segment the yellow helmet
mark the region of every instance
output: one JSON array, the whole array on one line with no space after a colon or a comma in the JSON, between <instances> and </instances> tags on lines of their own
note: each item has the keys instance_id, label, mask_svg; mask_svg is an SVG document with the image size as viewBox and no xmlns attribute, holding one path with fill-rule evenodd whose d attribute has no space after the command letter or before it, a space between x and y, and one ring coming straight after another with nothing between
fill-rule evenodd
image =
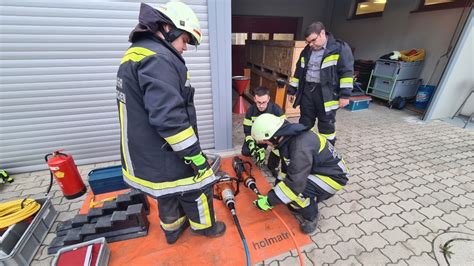
<instances>
[{"instance_id":1,"label":"yellow helmet","mask_svg":"<svg viewBox=\"0 0 474 266\"><path fill-rule=\"evenodd\" d=\"M257 117L254 122L251 129L251 137L257 141L268 140L273 137L274 134L281 128L284 123L285 119L268 113L264 113Z\"/></svg>"},{"instance_id":2,"label":"yellow helmet","mask_svg":"<svg viewBox=\"0 0 474 266\"><path fill-rule=\"evenodd\" d=\"M174 1L170 1L164 5L160 6L158 10L168 17L173 22L175 27L181 30L188 32L192 36L191 40L188 44L195 45L200 45L202 38L202 33L197 15L194 12L189 6L181 2Z\"/></svg>"}]
</instances>

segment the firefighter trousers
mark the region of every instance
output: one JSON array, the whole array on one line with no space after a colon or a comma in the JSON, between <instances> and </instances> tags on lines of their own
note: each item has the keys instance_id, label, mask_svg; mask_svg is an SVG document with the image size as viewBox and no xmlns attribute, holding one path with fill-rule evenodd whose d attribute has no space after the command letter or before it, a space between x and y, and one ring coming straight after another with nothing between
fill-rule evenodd
<instances>
[{"instance_id":1,"label":"firefighter trousers","mask_svg":"<svg viewBox=\"0 0 474 266\"><path fill-rule=\"evenodd\" d=\"M312 128L314 126L316 117L318 119L318 123L317 127L319 133L327 137L330 142L335 143L335 134L336 110L332 110L327 112L325 110L324 102L321 85L319 83L305 82L302 94L301 102L300 107L300 116L299 123L302 124L308 128Z\"/></svg>"},{"instance_id":2,"label":"firefighter trousers","mask_svg":"<svg viewBox=\"0 0 474 266\"><path fill-rule=\"evenodd\" d=\"M213 203L212 186L208 186L199 190L172 196L160 198L157 199L158 203L159 217L161 226L166 235L173 235L179 230L184 230L188 224L188 220L192 230L202 230L210 228L215 224L215 217Z\"/></svg>"}]
</instances>

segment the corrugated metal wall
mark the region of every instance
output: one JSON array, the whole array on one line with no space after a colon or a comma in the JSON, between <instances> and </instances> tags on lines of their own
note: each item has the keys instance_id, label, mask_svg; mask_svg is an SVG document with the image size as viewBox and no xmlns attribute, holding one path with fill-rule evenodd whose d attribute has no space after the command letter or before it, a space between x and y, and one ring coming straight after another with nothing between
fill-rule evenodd
<instances>
[{"instance_id":1,"label":"corrugated metal wall","mask_svg":"<svg viewBox=\"0 0 474 266\"><path fill-rule=\"evenodd\" d=\"M115 97L115 75L121 59L129 45L127 41L129 33L137 23L140 1L116 1L3 0L0 4L1 27L0 34L0 168L13 173L45 169L44 155L57 149L64 148L66 152L72 154L78 164L115 160L119 158L119 131ZM202 148L207 149L214 148L214 136L212 106L210 58L208 31L207 0L184 1L193 8L199 17L204 36L203 42L196 51L192 46L184 55L190 72L192 85L196 88L195 100L197 107L199 132ZM168 1L146 1L152 5Z\"/></svg>"}]
</instances>

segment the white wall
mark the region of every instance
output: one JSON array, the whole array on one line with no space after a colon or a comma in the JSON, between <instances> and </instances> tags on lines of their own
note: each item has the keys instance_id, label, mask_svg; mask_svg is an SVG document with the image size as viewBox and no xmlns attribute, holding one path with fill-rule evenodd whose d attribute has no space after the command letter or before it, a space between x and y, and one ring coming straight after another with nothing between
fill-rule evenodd
<instances>
[{"instance_id":1,"label":"white wall","mask_svg":"<svg viewBox=\"0 0 474 266\"><path fill-rule=\"evenodd\" d=\"M470 17L466 25L459 41L459 45L457 46L449 63L444 76L440 82L439 87L439 93L435 95L432 106L428 111L427 119L433 119L449 117L453 115L462 103L469 93L471 89L474 89L474 78L473 73L474 65L473 61L474 57L474 21L472 11ZM474 111L474 95L472 95L470 99L464 106L462 114L469 115Z\"/></svg>"},{"instance_id":2,"label":"white wall","mask_svg":"<svg viewBox=\"0 0 474 266\"><path fill-rule=\"evenodd\" d=\"M417 8L418 1L408 0L388 0L382 17L350 20L347 20L350 11L352 0L337 0L335 7L333 21L331 28L335 36L342 39L350 44L355 50L354 54L356 59L368 59L373 60L377 59L381 56L395 50L401 50L415 48L424 48L426 52L424 67L421 76L424 83L429 78L439 57L446 52L457 23L462 12L462 8L439 10L440 11L421 12L409 13ZM443 67L446 63L446 59L442 59L441 63L436 72L430 84L436 84L441 74Z\"/></svg>"},{"instance_id":3,"label":"white wall","mask_svg":"<svg viewBox=\"0 0 474 266\"><path fill-rule=\"evenodd\" d=\"M302 26L296 39L303 39L303 31L311 22L319 20L326 24L330 23L331 14L333 3L329 0L232 0L232 15L245 15L268 16L299 17L303 18Z\"/></svg>"}]
</instances>

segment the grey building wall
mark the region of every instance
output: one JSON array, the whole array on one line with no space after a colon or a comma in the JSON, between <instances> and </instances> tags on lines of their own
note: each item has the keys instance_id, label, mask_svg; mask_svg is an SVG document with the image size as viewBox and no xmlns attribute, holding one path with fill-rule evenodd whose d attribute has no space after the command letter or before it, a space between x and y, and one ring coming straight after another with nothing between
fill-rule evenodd
<instances>
[{"instance_id":1,"label":"grey building wall","mask_svg":"<svg viewBox=\"0 0 474 266\"><path fill-rule=\"evenodd\" d=\"M65 149L66 153L72 154L78 164L115 160L119 159L119 126L115 98L115 77L120 61L129 45L127 41L129 33L137 23L140 1L136 0L108 1L104 0L90 1L70 0L66 1L56 0L5 0L0 3L1 28L0 33L0 167L12 173L45 169L44 155L58 149ZM198 118L198 125L201 144L204 149L211 149L215 147L213 103L211 80L211 64L208 25L208 0L183 0L194 9L200 19L203 32L203 43L196 50L191 48L184 56L190 72L191 83L196 89L195 99ZM145 1L152 5L168 1Z\"/></svg>"},{"instance_id":2,"label":"grey building wall","mask_svg":"<svg viewBox=\"0 0 474 266\"><path fill-rule=\"evenodd\" d=\"M351 0L339 0L335 2L335 7L333 15L332 30L336 37L340 38L349 43L355 50L354 54L356 59L365 59L374 60L385 54L395 50L401 50L415 48L424 48L426 51L425 63L420 77L426 82L433 71L438 58L447 51L450 41L462 12L462 8L439 10L440 11L421 12L409 13L418 7L418 1L408 0L387 1L386 7L382 17L350 20L347 20L353 1ZM447 62L444 57L434 74L430 84L436 84L439 80L443 68Z\"/></svg>"}]
</instances>

